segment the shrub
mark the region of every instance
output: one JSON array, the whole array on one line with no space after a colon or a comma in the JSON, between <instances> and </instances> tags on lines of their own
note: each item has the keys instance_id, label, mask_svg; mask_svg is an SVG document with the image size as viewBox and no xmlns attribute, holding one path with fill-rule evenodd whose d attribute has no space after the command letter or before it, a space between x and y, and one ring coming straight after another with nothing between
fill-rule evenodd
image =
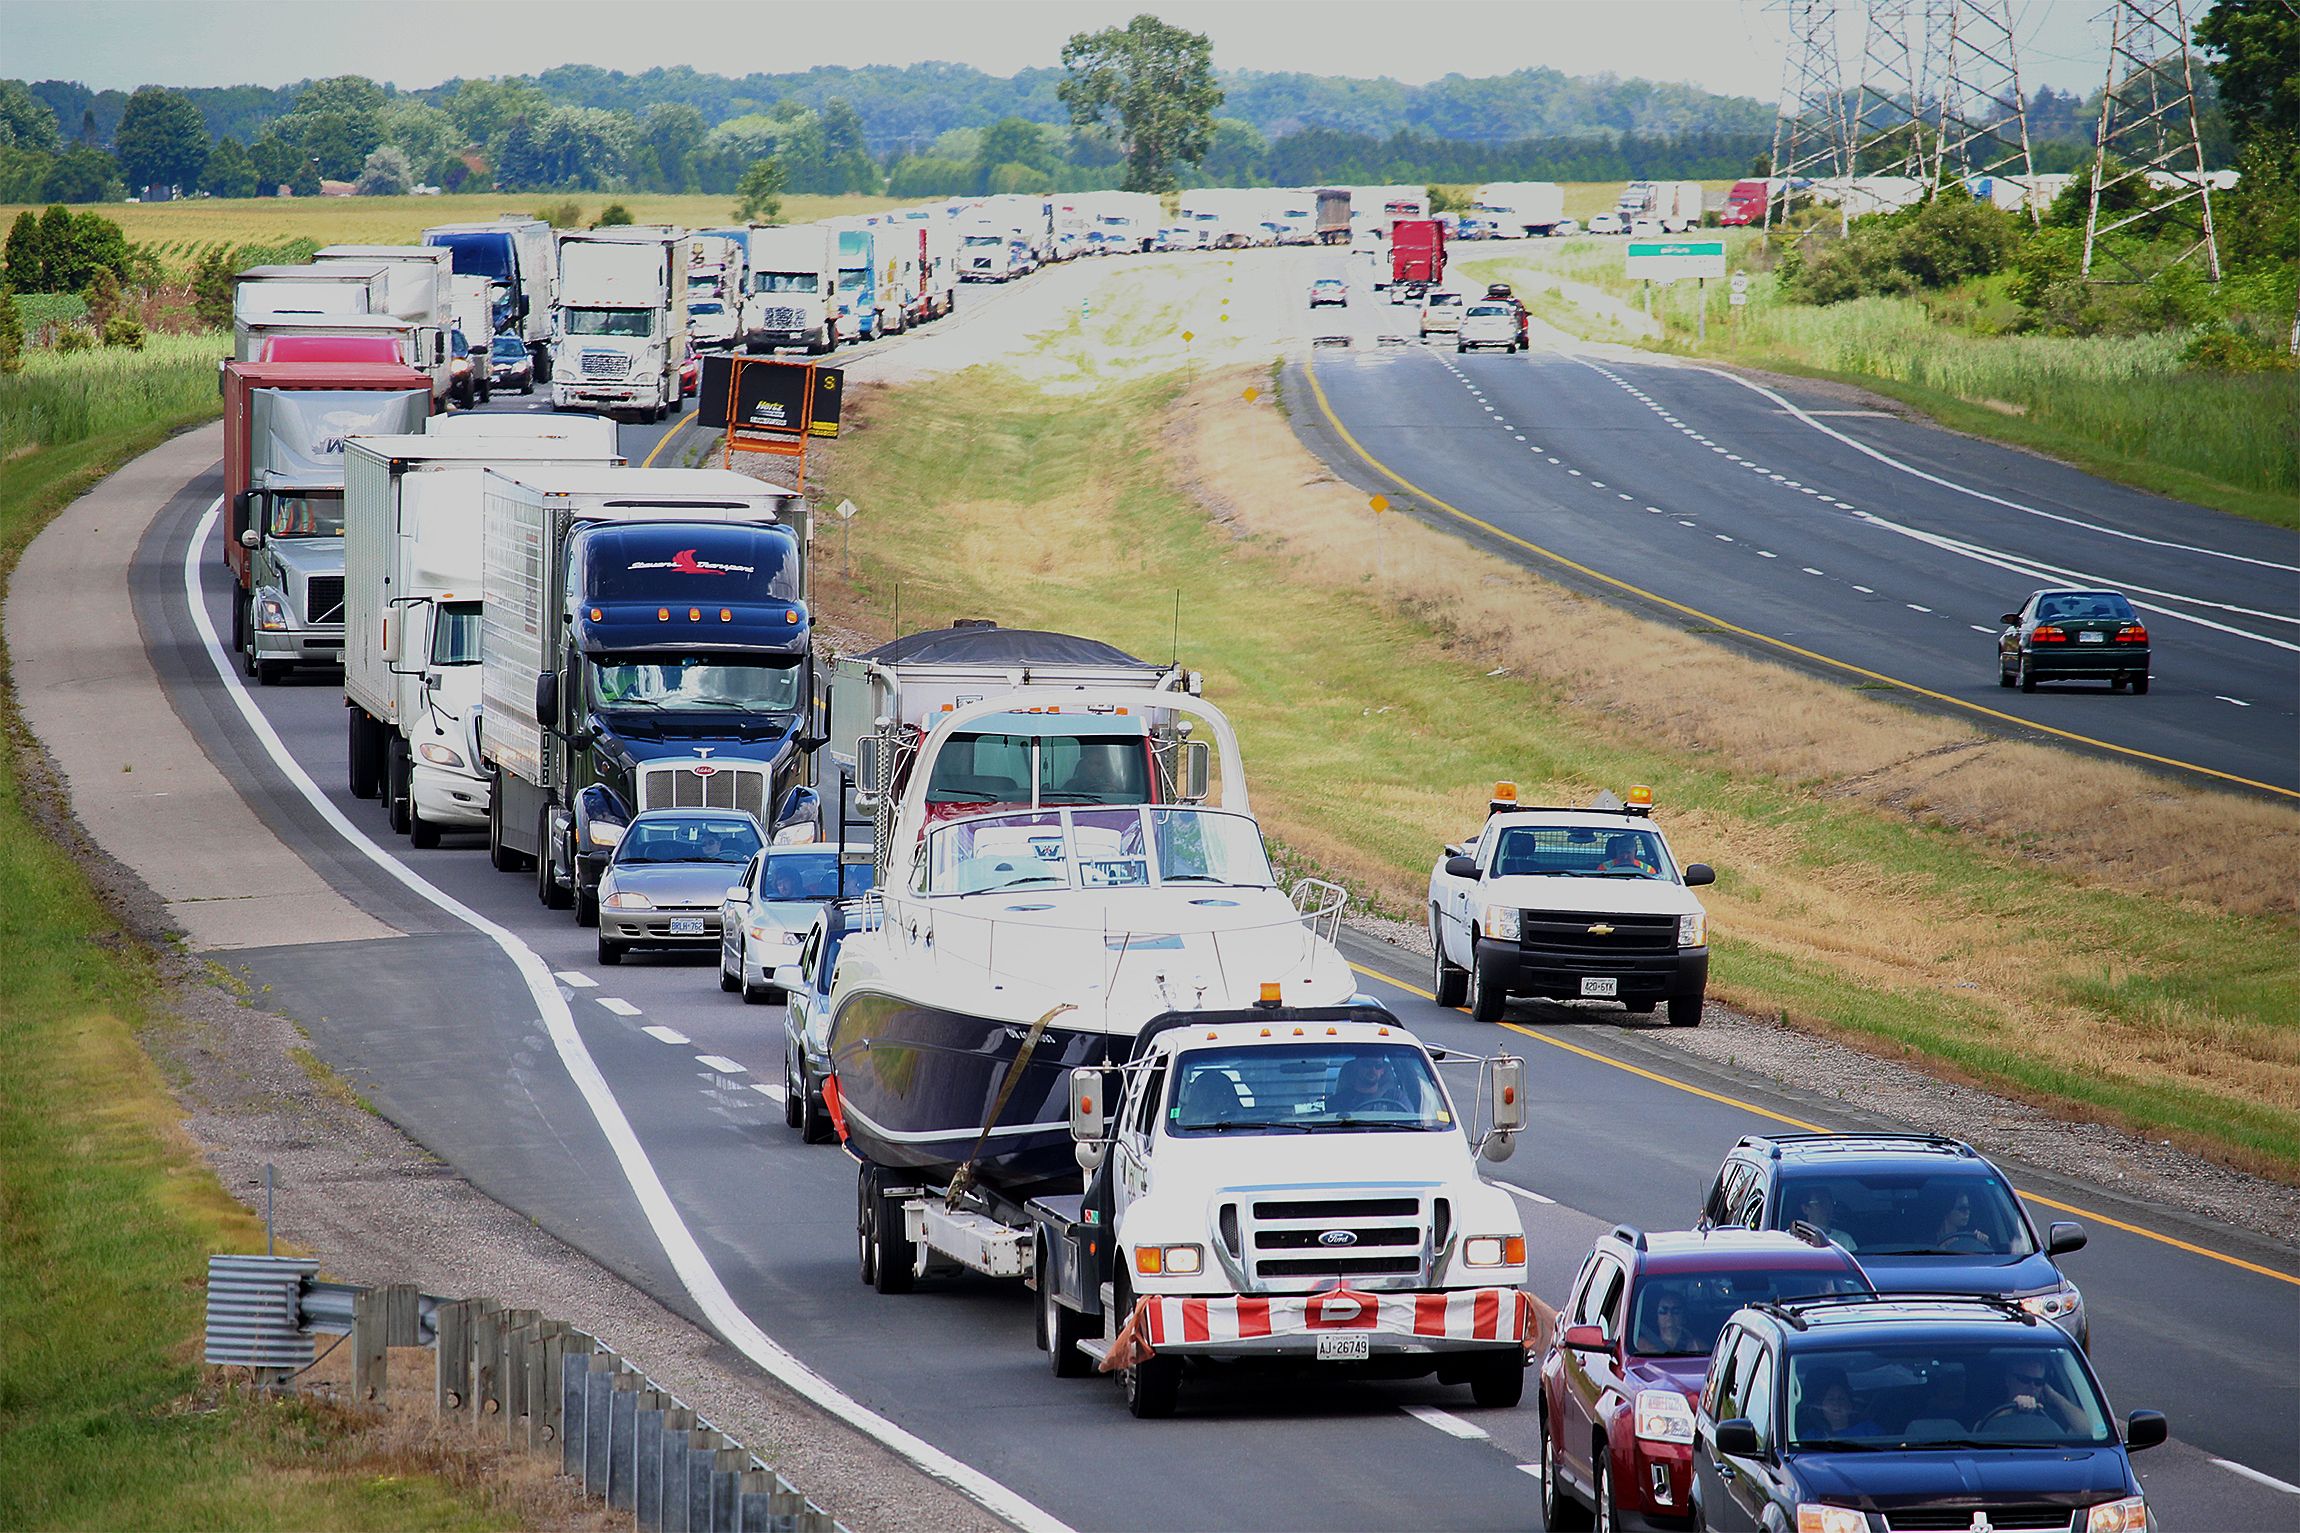
<instances>
[{"instance_id":1,"label":"shrub","mask_svg":"<svg viewBox=\"0 0 2300 1533\"><path fill-rule=\"evenodd\" d=\"M85 325L78 323L66 323L55 331L54 348L60 352L73 353L88 350L96 344L94 332Z\"/></svg>"},{"instance_id":2,"label":"shrub","mask_svg":"<svg viewBox=\"0 0 2300 1533\"><path fill-rule=\"evenodd\" d=\"M594 227L630 226L634 223L633 215L626 205L618 202L609 204L603 211Z\"/></svg>"},{"instance_id":3,"label":"shrub","mask_svg":"<svg viewBox=\"0 0 2300 1533\"><path fill-rule=\"evenodd\" d=\"M100 332L103 346L141 352L146 342L146 331L144 325L126 313L114 313L104 323Z\"/></svg>"},{"instance_id":4,"label":"shrub","mask_svg":"<svg viewBox=\"0 0 2300 1533\"><path fill-rule=\"evenodd\" d=\"M21 371L23 366L24 335L21 315L14 295L0 287L0 375L13 374Z\"/></svg>"},{"instance_id":5,"label":"shrub","mask_svg":"<svg viewBox=\"0 0 2300 1533\"><path fill-rule=\"evenodd\" d=\"M228 245L219 245L201 252L194 262L191 285L194 311L201 323L211 328L221 329L231 325L233 312L233 277L236 267L233 251Z\"/></svg>"},{"instance_id":6,"label":"shrub","mask_svg":"<svg viewBox=\"0 0 2300 1533\"><path fill-rule=\"evenodd\" d=\"M91 325L101 332L119 310L123 299L121 284L116 274L110 268L99 268L83 294Z\"/></svg>"},{"instance_id":7,"label":"shrub","mask_svg":"<svg viewBox=\"0 0 2300 1533\"><path fill-rule=\"evenodd\" d=\"M531 216L559 229L572 229L582 227L583 214L580 205L571 200L540 206L532 210Z\"/></svg>"},{"instance_id":8,"label":"shrub","mask_svg":"<svg viewBox=\"0 0 2300 1533\"><path fill-rule=\"evenodd\" d=\"M2216 328L2200 333L2182 353L2182 365L2190 371L2224 373L2286 371L2296 366L2293 357L2282 349L2246 332Z\"/></svg>"}]
</instances>

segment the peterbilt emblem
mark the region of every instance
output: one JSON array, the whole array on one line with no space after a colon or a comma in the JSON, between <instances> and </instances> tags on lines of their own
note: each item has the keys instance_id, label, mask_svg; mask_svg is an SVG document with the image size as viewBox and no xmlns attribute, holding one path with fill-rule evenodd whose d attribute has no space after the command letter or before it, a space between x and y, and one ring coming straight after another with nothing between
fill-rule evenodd
<instances>
[{"instance_id":1,"label":"peterbilt emblem","mask_svg":"<svg viewBox=\"0 0 2300 1533\"><path fill-rule=\"evenodd\" d=\"M696 764L690 769L693 775L706 778L716 774L718 768L708 762Z\"/></svg>"},{"instance_id":2,"label":"peterbilt emblem","mask_svg":"<svg viewBox=\"0 0 2300 1533\"><path fill-rule=\"evenodd\" d=\"M1358 1238L1354 1232L1346 1229L1337 1229L1324 1232L1318 1237L1320 1245L1328 1247L1347 1247L1355 1244Z\"/></svg>"},{"instance_id":3,"label":"peterbilt emblem","mask_svg":"<svg viewBox=\"0 0 2300 1533\"><path fill-rule=\"evenodd\" d=\"M1609 924L1602 922L1591 924L1587 929L1588 934L1596 936L1609 936L1615 933L1616 928Z\"/></svg>"}]
</instances>

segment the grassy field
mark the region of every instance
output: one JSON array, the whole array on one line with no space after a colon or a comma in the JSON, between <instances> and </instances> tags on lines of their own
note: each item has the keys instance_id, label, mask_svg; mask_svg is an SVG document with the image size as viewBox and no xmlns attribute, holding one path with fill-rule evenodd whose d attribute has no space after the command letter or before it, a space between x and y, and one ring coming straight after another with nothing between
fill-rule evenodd
<instances>
[{"instance_id":1,"label":"grassy field","mask_svg":"<svg viewBox=\"0 0 2300 1533\"><path fill-rule=\"evenodd\" d=\"M358 1421L319 1404L258 1402L205 1381L197 1361L207 1253L262 1249L262 1226L226 1194L177 1125L182 1116L137 1036L155 1023L159 977L151 956L107 916L76 863L30 811L19 765L27 743L11 697L0 703L0 929L8 938L7 978L0 985L0 1528L479 1528L511 1525L479 1492L429 1472L420 1456L372 1453ZM213 336L135 353L33 354L26 373L0 382L0 582L46 519L112 468L216 410Z\"/></svg>"},{"instance_id":2,"label":"grassy field","mask_svg":"<svg viewBox=\"0 0 2300 1533\"><path fill-rule=\"evenodd\" d=\"M876 634L937 625L962 615L1088 633L1147 655L1166 655L1181 592L1181 652L1241 729L1266 825L1295 858L1337 875L1384 910L1415 919L1434 848L1474 825L1486 783L1508 777L1544 801L1577 801L1599 788L1652 783L1684 853L1718 865L1716 990L1722 997L2085 1116L2121 1121L2287 1179L2300 1179L2300 991L2290 971L2293 901L2281 876L2251 880L2249 913L2207 902L2184 879L2174 823L2193 829L2236 816L2210 854L2230 866L2293 852L2290 815L2112 773L2086 791L2090 824L1972 826L1928 806L1994 801L2038 769L2008 746L1722 652L1683 632L1624 620L1394 515L1377 528L1362 500L1309 463L1270 404L1239 399L1244 373L1205 383L1183 404L1175 379L1127 382L1072 396L1046 395L1004 373L975 373L856 397L865 430L839 448L824 491L878 510L857 520L855 581L822 583L838 616ZM1518 612L1522 627L1496 637L1487 624L1495 610ZM1605 646L1574 642L1602 627Z\"/></svg>"},{"instance_id":3,"label":"grassy field","mask_svg":"<svg viewBox=\"0 0 2300 1533\"><path fill-rule=\"evenodd\" d=\"M1735 316L1723 284L1709 284L1704 295L1687 282L1653 290L1655 329L1634 311L1640 287L1622 276L1621 242L1591 238L1536 247L1530 255L1465 260L1460 269L1469 281L1513 280L1534 290L1542 317L1576 333L1860 384L1910 403L1954 427L2044 451L2125 483L2283 525L2300 528L2300 372L2228 375L2183 370L2184 332L2114 339L1980 335L1941 321L1914 300L1869 298L1822 307L1787 302L1770 273L1752 273L1747 306ZM1755 235L1725 230L1730 265ZM1707 302L1709 342L1696 344L1696 304Z\"/></svg>"}]
</instances>

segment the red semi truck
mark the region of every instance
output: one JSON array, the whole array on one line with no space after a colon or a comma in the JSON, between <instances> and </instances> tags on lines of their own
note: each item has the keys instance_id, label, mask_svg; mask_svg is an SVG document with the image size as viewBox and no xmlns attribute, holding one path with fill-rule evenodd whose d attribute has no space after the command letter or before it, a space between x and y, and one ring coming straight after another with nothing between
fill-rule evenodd
<instances>
[{"instance_id":1,"label":"red semi truck","mask_svg":"<svg viewBox=\"0 0 2300 1533\"><path fill-rule=\"evenodd\" d=\"M1443 280L1446 263L1446 233L1443 223L1431 218L1397 220L1391 227L1390 250L1391 267L1390 282L1393 290L1412 284L1428 287L1438 286Z\"/></svg>"},{"instance_id":2,"label":"red semi truck","mask_svg":"<svg viewBox=\"0 0 2300 1533\"><path fill-rule=\"evenodd\" d=\"M411 366L354 359L223 363L220 384L224 400L227 534L223 556L235 579L232 642L249 674L269 683L297 665L340 664L342 651L342 544L343 442L348 436L420 431L432 410L431 379Z\"/></svg>"}]
</instances>

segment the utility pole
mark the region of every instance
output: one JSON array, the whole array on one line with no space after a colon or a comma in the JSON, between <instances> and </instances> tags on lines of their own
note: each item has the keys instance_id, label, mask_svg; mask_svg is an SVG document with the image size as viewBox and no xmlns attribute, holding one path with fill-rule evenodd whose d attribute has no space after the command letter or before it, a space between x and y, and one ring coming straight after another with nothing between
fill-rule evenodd
<instances>
[{"instance_id":1,"label":"utility pole","mask_svg":"<svg viewBox=\"0 0 2300 1533\"><path fill-rule=\"evenodd\" d=\"M1848 131L1837 42L1837 0L1776 0L1789 21L1781 94L1773 138L1764 228L1770 230L1789 216L1797 193L1790 183L1797 179L1842 180L1846 173Z\"/></svg>"},{"instance_id":2,"label":"utility pole","mask_svg":"<svg viewBox=\"0 0 2300 1533\"><path fill-rule=\"evenodd\" d=\"M2105 237L2138 226L2178 228L2194 237L2167 265L2176 265L2201 254L2209 279L2218 282L2221 272L2197 114L2186 0L2119 0L2110 11L2109 54L2081 269L2088 281L2144 282L2156 273L2140 269ZM2095 276L2095 266L2105 258L2117 268L2117 275ZM2165 193L2161 201L2150 201L2158 189Z\"/></svg>"},{"instance_id":3,"label":"utility pole","mask_svg":"<svg viewBox=\"0 0 2300 1533\"><path fill-rule=\"evenodd\" d=\"M2011 0L1951 0L1938 91L1938 128L1929 195L1937 196L1942 183L1953 177L2017 179L2032 223L2042 221L2034 191L2034 169L2018 67Z\"/></svg>"}]
</instances>

